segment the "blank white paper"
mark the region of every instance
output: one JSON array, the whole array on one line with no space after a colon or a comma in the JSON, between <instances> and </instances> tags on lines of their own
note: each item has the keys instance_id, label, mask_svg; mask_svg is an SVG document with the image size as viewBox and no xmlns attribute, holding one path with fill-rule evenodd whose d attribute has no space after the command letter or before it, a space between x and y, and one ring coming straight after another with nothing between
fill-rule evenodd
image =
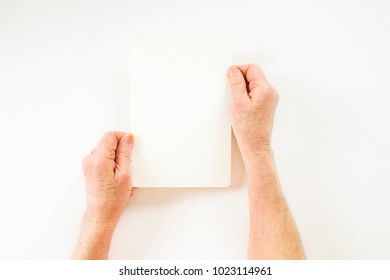
<instances>
[{"instance_id":1,"label":"blank white paper","mask_svg":"<svg viewBox=\"0 0 390 280\"><path fill-rule=\"evenodd\" d=\"M132 71L131 86L130 127L135 136L132 170L134 187L225 187L230 185L231 153L231 129L229 118L230 93L227 89L226 74L227 69L231 64L231 48L225 41L205 40L143 40L133 41L132 58Z\"/></svg>"}]
</instances>

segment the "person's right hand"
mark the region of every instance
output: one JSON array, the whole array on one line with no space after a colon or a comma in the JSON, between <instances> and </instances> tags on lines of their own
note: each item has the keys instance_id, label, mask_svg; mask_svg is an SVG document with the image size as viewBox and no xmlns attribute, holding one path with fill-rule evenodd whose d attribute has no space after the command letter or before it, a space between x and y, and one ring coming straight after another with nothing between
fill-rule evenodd
<instances>
[{"instance_id":1,"label":"person's right hand","mask_svg":"<svg viewBox=\"0 0 390 280\"><path fill-rule=\"evenodd\" d=\"M231 122L244 163L247 177L250 222L248 254L248 259L305 259L305 254L295 222L284 196L278 177L271 145L271 138L275 112L278 102L278 95L274 88L269 83L260 69L257 65L251 65L231 66L228 71L228 80L231 87L232 93Z\"/></svg>"},{"instance_id":2,"label":"person's right hand","mask_svg":"<svg viewBox=\"0 0 390 280\"><path fill-rule=\"evenodd\" d=\"M228 81L231 88L232 94L231 121L233 130L240 150L243 158L244 162L262 151L271 149L271 138L275 113L278 102L278 95L276 91L267 80L259 67L254 64L233 66L228 69Z\"/></svg>"}]
</instances>

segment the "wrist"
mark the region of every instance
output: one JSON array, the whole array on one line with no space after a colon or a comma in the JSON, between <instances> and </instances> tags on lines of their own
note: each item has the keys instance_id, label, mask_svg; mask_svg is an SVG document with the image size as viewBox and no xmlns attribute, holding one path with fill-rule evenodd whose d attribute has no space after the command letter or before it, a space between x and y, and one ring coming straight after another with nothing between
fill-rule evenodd
<instances>
[{"instance_id":1,"label":"wrist","mask_svg":"<svg viewBox=\"0 0 390 280\"><path fill-rule=\"evenodd\" d=\"M255 151L250 154L246 154L242 155L246 171L249 196L250 200L256 200L260 197L267 197L270 195L279 194L280 190L280 185L277 173L273 150L270 145L261 149Z\"/></svg>"},{"instance_id":2,"label":"wrist","mask_svg":"<svg viewBox=\"0 0 390 280\"><path fill-rule=\"evenodd\" d=\"M243 149L241 152L242 158L246 169L249 174L253 170L258 170L260 166L272 164L274 163L274 155L272 147L270 145L266 145L260 147L256 149L246 149L248 150Z\"/></svg>"},{"instance_id":3,"label":"wrist","mask_svg":"<svg viewBox=\"0 0 390 280\"><path fill-rule=\"evenodd\" d=\"M97 230L105 230L107 231L115 229L119 219L119 215L110 215L108 216L107 214L103 215L99 214L99 212L91 209L87 208L83 215L82 220L82 224L90 228L93 228Z\"/></svg>"}]
</instances>

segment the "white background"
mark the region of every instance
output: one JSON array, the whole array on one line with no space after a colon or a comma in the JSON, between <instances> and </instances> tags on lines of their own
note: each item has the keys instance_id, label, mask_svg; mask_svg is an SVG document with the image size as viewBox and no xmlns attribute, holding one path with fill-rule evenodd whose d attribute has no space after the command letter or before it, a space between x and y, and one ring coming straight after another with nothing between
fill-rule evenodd
<instances>
[{"instance_id":1,"label":"white background","mask_svg":"<svg viewBox=\"0 0 390 280\"><path fill-rule=\"evenodd\" d=\"M76 239L80 217L85 206L83 183L80 163L83 155L89 153L105 130L126 130L129 122L130 41L135 37L216 38L232 38L234 43L234 64L258 62L281 95L274 133L274 146L282 184L291 208L297 221L309 259L390 259L390 169L390 87L388 80L390 73L390 9L388 1L121 1L34 1L0 0L0 259L68 259ZM229 189L139 189L123 215L113 239L111 259L240 259L246 257L248 218L244 172L237 148L233 144L232 185Z\"/></svg>"}]
</instances>

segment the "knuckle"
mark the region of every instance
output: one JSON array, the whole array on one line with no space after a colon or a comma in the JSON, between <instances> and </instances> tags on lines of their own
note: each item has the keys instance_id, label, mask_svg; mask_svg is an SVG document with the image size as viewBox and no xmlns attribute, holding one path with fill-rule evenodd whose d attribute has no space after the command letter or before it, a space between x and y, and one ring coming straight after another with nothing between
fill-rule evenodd
<instances>
[{"instance_id":1,"label":"knuckle","mask_svg":"<svg viewBox=\"0 0 390 280\"><path fill-rule=\"evenodd\" d=\"M104 152L104 157L108 159L113 159L115 158L115 154L116 154L114 150L110 149L106 149Z\"/></svg>"},{"instance_id":2,"label":"knuckle","mask_svg":"<svg viewBox=\"0 0 390 280\"><path fill-rule=\"evenodd\" d=\"M237 80L231 82L230 86L234 93L235 92L241 93L246 92L246 85L243 81Z\"/></svg>"},{"instance_id":3,"label":"knuckle","mask_svg":"<svg viewBox=\"0 0 390 280\"><path fill-rule=\"evenodd\" d=\"M264 89L263 94L265 100L272 102L278 102L279 98L279 94L277 92L271 85L267 85Z\"/></svg>"},{"instance_id":4,"label":"knuckle","mask_svg":"<svg viewBox=\"0 0 390 280\"><path fill-rule=\"evenodd\" d=\"M87 165L89 170L90 169L91 169L95 171L99 171L100 170L104 167L103 164L102 160L98 159L100 158L95 157L91 159L90 159Z\"/></svg>"},{"instance_id":5,"label":"knuckle","mask_svg":"<svg viewBox=\"0 0 390 280\"><path fill-rule=\"evenodd\" d=\"M130 161L130 152L121 150L118 150L117 152L117 156L121 158L125 158L126 160Z\"/></svg>"},{"instance_id":6,"label":"knuckle","mask_svg":"<svg viewBox=\"0 0 390 280\"><path fill-rule=\"evenodd\" d=\"M99 173L104 172L102 171L106 170L106 166L107 166L105 162L104 161L99 159L96 159L93 161L94 165L93 163L93 168Z\"/></svg>"}]
</instances>

